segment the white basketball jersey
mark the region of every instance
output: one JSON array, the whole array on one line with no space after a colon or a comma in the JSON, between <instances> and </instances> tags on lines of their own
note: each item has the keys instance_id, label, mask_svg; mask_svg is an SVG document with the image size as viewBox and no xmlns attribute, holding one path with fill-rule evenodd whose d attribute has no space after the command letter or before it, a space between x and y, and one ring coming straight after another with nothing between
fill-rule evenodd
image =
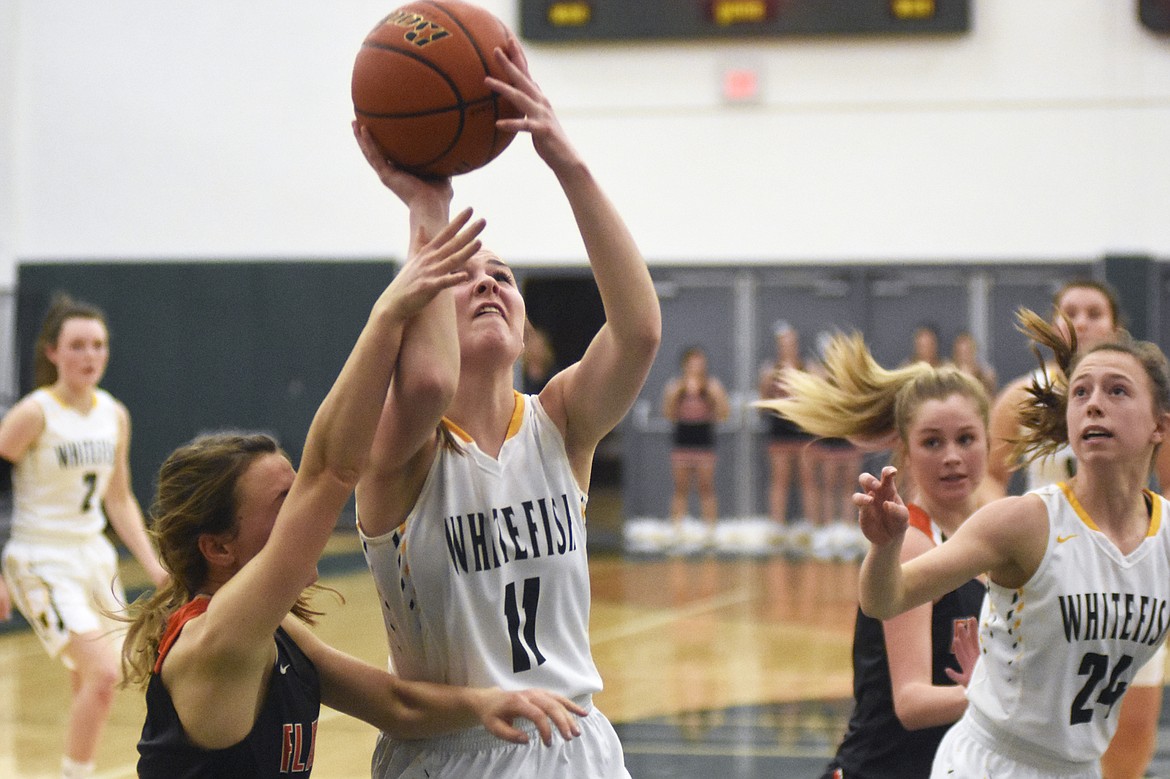
<instances>
[{"instance_id":1,"label":"white basketball jersey","mask_svg":"<svg viewBox=\"0 0 1170 779\"><path fill-rule=\"evenodd\" d=\"M1170 625L1170 531L1165 526L1167 501L1150 491L1145 493L1151 506L1149 533L1137 549L1125 556L1095 525L1064 482L1034 491L1047 506L1049 521L1048 547L1035 575L1023 586L1014 590L991 583L981 616L982 660L977 664L968 691L968 715L992 733L1005 754L1023 753L1076 762L1096 761L1105 750L1116 727L1121 696L1136 672L1164 642Z\"/></svg>"},{"instance_id":2,"label":"white basketball jersey","mask_svg":"<svg viewBox=\"0 0 1170 779\"><path fill-rule=\"evenodd\" d=\"M460 440L461 452L440 446L416 504L403 524L392 532L376 538L362 537L366 558L379 590L395 672L408 679L509 689L543 687L570 697L599 692L602 683L591 656L588 631L590 593L584 514L586 498L571 472L562 436L535 397L516 394L516 409L498 459L488 456L461 430L445 419L443 424Z\"/></svg>"},{"instance_id":3,"label":"white basketball jersey","mask_svg":"<svg viewBox=\"0 0 1170 779\"><path fill-rule=\"evenodd\" d=\"M63 539L85 540L103 531L106 521L101 502L114 469L119 431L119 418L116 401L104 390L96 389L92 408L84 413L62 403L46 388L39 388L29 395L42 409L45 423L43 431L13 468L13 505L12 538L36 542L50 542Z\"/></svg>"}]
</instances>

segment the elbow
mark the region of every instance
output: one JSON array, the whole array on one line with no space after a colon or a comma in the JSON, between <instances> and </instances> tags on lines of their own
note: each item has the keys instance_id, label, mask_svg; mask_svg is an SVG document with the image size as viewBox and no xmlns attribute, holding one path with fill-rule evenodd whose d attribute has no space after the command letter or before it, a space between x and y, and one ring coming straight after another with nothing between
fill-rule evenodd
<instances>
[{"instance_id":1,"label":"elbow","mask_svg":"<svg viewBox=\"0 0 1170 779\"><path fill-rule=\"evenodd\" d=\"M885 603L862 592L859 595L859 607L866 616L877 620L884 621L897 616L900 612L896 610L889 604Z\"/></svg>"},{"instance_id":2,"label":"elbow","mask_svg":"<svg viewBox=\"0 0 1170 779\"><path fill-rule=\"evenodd\" d=\"M626 338L632 352L649 362L653 361L656 356L661 343L662 336L660 315L655 306L655 316L649 317L638 326L632 329Z\"/></svg>"},{"instance_id":3,"label":"elbow","mask_svg":"<svg viewBox=\"0 0 1170 779\"><path fill-rule=\"evenodd\" d=\"M428 417L440 418L446 411L455 396L459 378L458 368L454 371L446 370L438 363L411 372L408 376L402 376L396 387L400 399L409 401L415 413Z\"/></svg>"},{"instance_id":4,"label":"elbow","mask_svg":"<svg viewBox=\"0 0 1170 779\"><path fill-rule=\"evenodd\" d=\"M906 731L914 731L923 729L937 724L926 717L922 708L900 701L899 696L895 694L894 699L894 713L899 723Z\"/></svg>"}]
</instances>

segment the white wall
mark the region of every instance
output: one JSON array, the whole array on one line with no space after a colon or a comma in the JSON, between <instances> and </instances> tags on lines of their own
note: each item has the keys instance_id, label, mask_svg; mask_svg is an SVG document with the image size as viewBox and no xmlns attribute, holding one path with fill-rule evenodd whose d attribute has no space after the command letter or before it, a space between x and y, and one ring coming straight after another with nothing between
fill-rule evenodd
<instances>
[{"instance_id":1,"label":"white wall","mask_svg":"<svg viewBox=\"0 0 1170 779\"><path fill-rule=\"evenodd\" d=\"M961 37L528 46L530 63L573 138L625 214L651 262L748 262L1091 259L1114 250L1170 256L1170 38L1153 36L1138 24L1135 0L974 0L973 30ZM350 136L349 78L354 55L365 33L395 4L362 0L102 0L9 0L0 16L0 77L0 100L0 285L12 282L14 261L72 258L344 258L396 255L406 243L404 211L367 169ZM580 262L582 250L563 199L524 138L485 169L456 179L456 205L473 204L489 219L488 243L515 263ZM726 106L719 97L719 75L726 66L754 66L762 76L763 99L756 105ZM483 4L515 27L514 0L484 0Z\"/></svg>"}]
</instances>

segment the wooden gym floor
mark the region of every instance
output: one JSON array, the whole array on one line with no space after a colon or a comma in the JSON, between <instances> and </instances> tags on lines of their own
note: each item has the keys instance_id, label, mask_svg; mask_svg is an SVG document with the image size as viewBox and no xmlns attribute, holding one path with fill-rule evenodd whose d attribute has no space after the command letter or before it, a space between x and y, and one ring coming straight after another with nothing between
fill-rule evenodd
<instances>
[{"instance_id":1,"label":"wooden gym floor","mask_svg":"<svg viewBox=\"0 0 1170 779\"><path fill-rule=\"evenodd\" d=\"M733 559L708 556L627 560L617 553L594 553L591 561L593 592L592 645L606 688L594 700L619 729L632 777L817 777L844 728L850 707L850 644L855 605L857 564L780 558ZM45 656L31 632L13 625L0 634L0 778L8 779L53 779L57 774L69 682L63 668ZM328 611L318 629L326 641L381 666L387 654L375 593L352 532L338 531L321 565L322 581L344 594L344 606L322 599L317 603ZM374 730L323 707L313 776L323 779L367 777ZM135 746L145 712L140 691L120 691L97 761L100 779L127 779L134 776ZM1160 751L1153 775L1170 776L1170 753ZM126 565L129 588L136 584L133 565Z\"/></svg>"}]
</instances>

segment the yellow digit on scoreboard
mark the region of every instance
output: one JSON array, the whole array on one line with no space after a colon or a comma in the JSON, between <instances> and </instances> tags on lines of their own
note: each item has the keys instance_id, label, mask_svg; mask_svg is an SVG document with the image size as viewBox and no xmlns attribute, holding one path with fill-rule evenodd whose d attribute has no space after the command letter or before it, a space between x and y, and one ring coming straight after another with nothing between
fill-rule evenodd
<instances>
[{"instance_id":1,"label":"yellow digit on scoreboard","mask_svg":"<svg viewBox=\"0 0 1170 779\"><path fill-rule=\"evenodd\" d=\"M592 17L592 10L591 5L583 0L560 0L551 4L548 9L548 21L555 27L576 27L588 24Z\"/></svg>"}]
</instances>

